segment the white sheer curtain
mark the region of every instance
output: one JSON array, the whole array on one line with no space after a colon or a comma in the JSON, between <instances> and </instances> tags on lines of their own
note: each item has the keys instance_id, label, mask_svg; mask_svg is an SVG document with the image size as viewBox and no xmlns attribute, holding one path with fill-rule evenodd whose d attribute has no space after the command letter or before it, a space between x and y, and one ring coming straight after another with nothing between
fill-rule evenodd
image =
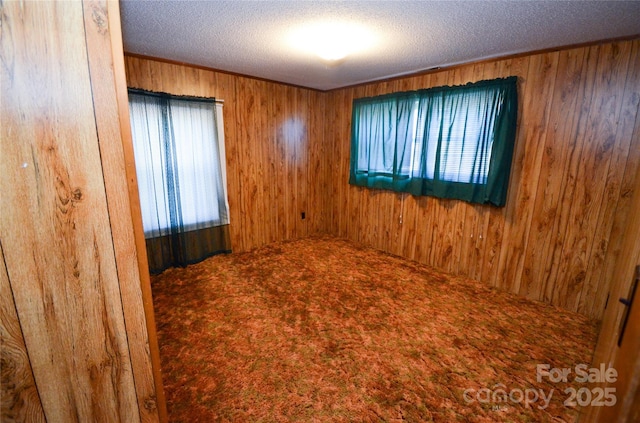
<instances>
[{"instance_id":1,"label":"white sheer curtain","mask_svg":"<svg viewBox=\"0 0 640 423\"><path fill-rule=\"evenodd\" d=\"M189 248L193 241L176 239L176 235L229 224L222 116L222 103L211 99L197 99L130 90L129 95L131 123L137 176L145 238L150 239L174 236L171 248ZM185 262L194 262L192 258Z\"/></svg>"},{"instance_id":2,"label":"white sheer curtain","mask_svg":"<svg viewBox=\"0 0 640 423\"><path fill-rule=\"evenodd\" d=\"M218 138L216 104L172 99L163 103L159 97L131 94L130 99L130 109L136 166L145 233L145 237L154 237L168 234L173 225L185 231L229 224L225 180L225 171L221 154L224 150L224 140ZM170 206L175 199L175 207Z\"/></svg>"}]
</instances>

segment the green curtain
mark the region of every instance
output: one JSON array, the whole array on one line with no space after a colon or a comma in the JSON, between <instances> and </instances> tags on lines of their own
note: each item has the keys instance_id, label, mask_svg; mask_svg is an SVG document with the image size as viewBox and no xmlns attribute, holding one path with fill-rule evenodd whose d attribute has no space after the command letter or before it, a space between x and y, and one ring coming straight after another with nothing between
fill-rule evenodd
<instances>
[{"instance_id":1,"label":"green curtain","mask_svg":"<svg viewBox=\"0 0 640 423\"><path fill-rule=\"evenodd\" d=\"M504 206L507 191L516 131L517 113L517 77L510 77L452 87L442 87L357 99L353 103L350 175L350 183L355 185L447 198L454 198L476 203Z\"/></svg>"}]
</instances>

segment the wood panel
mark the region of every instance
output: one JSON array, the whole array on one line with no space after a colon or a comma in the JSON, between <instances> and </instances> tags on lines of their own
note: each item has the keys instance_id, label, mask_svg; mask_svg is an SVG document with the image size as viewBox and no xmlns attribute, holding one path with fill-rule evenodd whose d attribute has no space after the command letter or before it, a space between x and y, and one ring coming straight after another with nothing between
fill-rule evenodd
<instances>
[{"instance_id":1,"label":"wood panel","mask_svg":"<svg viewBox=\"0 0 640 423\"><path fill-rule=\"evenodd\" d=\"M561 248L563 238L559 237L560 227L566 228L566 223L561 226L563 212L569 203L558 203L563 196L571 197L567 185L570 168L576 166L582 147L582 138L578 139L575 133L579 115L575 111L581 107L581 101L589 101L591 96L585 96L587 67L585 61L585 49L566 50L559 53L555 85L548 124L550 128L546 133L543 149L529 238L529 242L538 247L527 249L524 259L524 268L520 285L520 291L535 298L539 296L538 291L544 291L546 278L552 270L551 262L547 261L548 256L557 248ZM545 300L550 301L550 296L546 296ZM544 275L540 283L539 275Z\"/></svg>"},{"instance_id":2,"label":"wood panel","mask_svg":"<svg viewBox=\"0 0 640 423\"><path fill-rule=\"evenodd\" d=\"M600 208L596 226L596 238L605 240L598 243L594 242L592 247L591 262L586 277L586 281L579 300L578 309L603 309L607 296L607 292L602 285L596 282L602 279L611 280L611 274L605 276L606 266L606 261L618 256L621 237L617 227L614 233L614 225L619 224L621 217L626 224L629 218L629 194L633 189L625 189L628 185L631 175L625 174L638 168L638 159L640 155L640 148L631 141L637 138L637 133L634 137L634 124L640 125L637 118L640 101L640 49L631 50L627 76L622 95L618 94L622 87L618 85L616 95L621 96L621 106L616 112L615 121L617 125L607 130L607 135L612 146L611 157L606 175L606 183L602 195L602 204ZM622 45L620 50L614 49L611 52L612 57L625 57L627 53L626 48L631 45ZM608 250L614 252L607 258ZM607 239L603 234L612 234ZM612 219L606 217L616 216Z\"/></svg>"},{"instance_id":3,"label":"wood panel","mask_svg":"<svg viewBox=\"0 0 640 423\"><path fill-rule=\"evenodd\" d=\"M25 344L10 286L1 245L0 246L0 293L0 375L1 379L0 404L0 421L5 422L32 422L37 423L46 421L37 389L35 383L31 366Z\"/></svg>"},{"instance_id":4,"label":"wood panel","mask_svg":"<svg viewBox=\"0 0 640 423\"><path fill-rule=\"evenodd\" d=\"M516 141L517 146L514 155L514 163L510 185L510 196L506 211L502 245L498 267L499 271L496 285L515 293L519 293L524 263L525 251L527 250L534 208L535 196L540 173L543 147L550 110L550 102L539 100L551 97L554 90L557 69L558 53L531 56L527 71L519 88L519 94L522 98L519 110L519 123ZM530 298L535 298L535 294L531 292L522 292Z\"/></svg>"},{"instance_id":5,"label":"wood panel","mask_svg":"<svg viewBox=\"0 0 640 423\"><path fill-rule=\"evenodd\" d=\"M625 289L616 272L619 257L637 257L638 243L626 234L627 223L637 218L637 205L630 200L637 189L640 164L640 40L631 40L481 63L439 72L324 93L200 69L130 57L126 59L128 85L151 90L225 99L224 109L232 244L235 251L244 251L266 243L324 233L341 236L593 317L604 318L602 337L610 337L619 315L605 302ZM153 321L144 319L141 279L133 234L136 208L126 196L134 175L120 141L124 122L122 93L117 92L118 53L112 49L108 25L114 24L103 1L83 3L6 3L2 18L2 156L0 185L3 196L0 230L3 253L1 318L3 345L3 420L89 421L156 421L159 414L149 349ZM519 76L520 111L518 135L507 205L497 208L348 186L351 104L357 97L507 76ZM611 360L612 344L602 341L596 354L598 360Z\"/></svg>"},{"instance_id":6,"label":"wood panel","mask_svg":"<svg viewBox=\"0 0 640 423\"><path fill-rule=\"evenodd\" d=\"M333 233L458 274L471 277L509 291L566 308L598 319L602 318L614 263L619 252L624 223L628 219L633 179L639 164L640 139L633 135L634 125L640 118L638 111L638 59L640 40L630 40L475 64L435 73L332 91L326 97L324 140L332 167L324 177L331 200L328 228ZM410 197L383 191L375 191L348 185L351 103L353 98L397 91L463 83L474 80L510 76L518 76L520 110L516 146L507 203L504 208L471 205L460 201Z\"/></svg>"},{"instance_id":7,"label":"wood panel","mask_svg":"<svg viewBox=\"0 0 640 423\"><path fill-rule=\"evenodd\" d=\"M327 175L326 148L323 139L325 127L323 117L325 94L318 92L255 79L134 57L125 57L128 86L167 93L221 98L224 102L224 126L226 143L231 242L233 251L244 251L275 241L300 238L312 234L326 232L327 181L319 176Z\"/></svg>"},{"instance_id":8,"label":"wood panel","mask_svg":"<svg viewBox=\"0 0 640 423\"><path fill-rule=\"evenodd\" d=\"M577 310L582 290L592 282L585 280L589 269L596 265L597 257L593 255L593 244L599 244L606 248L609 233L603 234L597 233L598 219L603 203L603 193L608 184L607 173L614 151L615 136L623 95L629 57L629 42L621 45L600 45L595 56L597 60L593 90L589 112L585 122L584 145L576 175L577 184L572 198L569 219L572 224L565 235L556 280L565 281L562 285L556 284L556 289L552 298L552 302L564 307ZM602 216L606 220L612 216Z\"/></svg>"},{"instance_id":9,"label":"wood panel","mask_svg":"<svg viewBox=\"0 0 640 423\"><path fill-rule=\"evenodd\" d=\"M307 184L307 209L315 212L317 216L311 216L308 222L307 233L310 234L329 233L329 230L327 226L330 200L329 191L329 182L327 178L322 176L329 174L330 163L326 158L328 153L324 139L324 114L327 94L318 92L311 92L309 100L309 129L310 133L307 152L308 156L308 164L309 180Z\"/></svg>"},{"instance_id":10,"label":"wood panel","mask_svg":"<svg viewBox=\"0 0 640 423\"><path fill-rule=\"evenodd\" d=\"M125 147L131 147L130 125L127 98L121 35L119 6L117 2L91 0L85 2L85 27L96 124L115 255L132 366L140 415L143 422L156 422L162 416L163 421L167 420L165 403L159 365L159 354L152 306L145 309L143 302L143 290L147 291L148 302L151 303L150 280L145 257L139 261L136 240L132 235L134 213L140 210L130 208L129 182L133 184L137 196L137 184L129 174L136 167L127 166L126 150L129 154L129 162L133 161L133 153ZM138 214L135 227L138 239L144 237L141 219ZM145 249L142 243L140 252L144 255ZM151 355L155 356L155 371ZM114 81L110 85L105 81Z\"/></svg>"},{"instance_id":11,"label":"wood panel","mask_svg":"<svg viewBox=\"0 0 640 423\"><path fill-rule=\"evenodd\" d=\"M1 50L2 61L1 80L2 90L0 188L2 195L0 237L3 254L3 327L12 322L10 333L17 351L22 350L18 322L33 375L33 384L29 380L27 364L3 383L3 389L11 384L9 397L22 401L12 406L12 414L19 421L56 421L73 422L96 421L128 422L157 421L157 412L150 401L154 396L145 329L145 317L141 302L130 209L122 163L120 129L115 91L110 26L118 23L118 12L104 2L9 2L3 4ZM5 302L13 300L14 314ZM105 102L94 107L94 102ZM123 193L113 191L124 188Z\"/></svg>"},{"instance_id":12,"label":"wood panel","mask_svg":"<svg viewBox=\"0 0 640 423\"><path fill-rule=\"evenodd\" d=\"M630 289L636 274L636 267L640 265L640 213L636 212L640 209L640 168L635 177L635 187L630 206L633 211L624 227L620 252L615 264L616 269L611 280L609 304L605 312L591 367L598 367L602 364L616 368L619 376L613 386L616 390L616 404L612 407L586 407L579 422L637 422L638 398L640 390L640 313L638 292L631 308L622 345L618 346L619 331L625 307L617 299L622 298L629 298ZM637 120L634 130L634 137L640 136L640 120ZM604 383L599 383L603 387L608 385ZM635 410L631 407L635 404Z\"/></svg>"},{"instance_id":13,"label":"wood panel","mask_svg":"<svg viewBox=\"0 0 640 423\"><path fill-rule=\"evenodd\" d=\"M233 247L237 252L277 240L290 239L317 233L329 233L423 262L447 271L477 279L506 290L573 310L594 318L601 318L629 207L633 179L640 162L640 142L631 135L638 116L638 39L484 62L433 73L346 88L323 93L206 70L132 57L126 59L129 86L175 93L225 98L225 123ZM348 186L349 171L351 106L353 98L509 76L518 75L519 97L518 133L507 203L504 208L473 205L459 201L420 197ZM307 220L299 219L304 210Z\"/></svg>"}]
</instances>

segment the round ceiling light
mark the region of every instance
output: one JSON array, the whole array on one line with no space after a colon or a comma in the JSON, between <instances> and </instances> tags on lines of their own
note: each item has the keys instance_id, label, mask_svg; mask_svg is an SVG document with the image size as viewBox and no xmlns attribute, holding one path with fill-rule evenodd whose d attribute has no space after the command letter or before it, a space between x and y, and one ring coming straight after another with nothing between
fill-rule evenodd
<instances>
[{"instance_id":1,"label":"round ceiling light","mask_svg":"<svg viewBox=\"0 0 640 423\"><path fill-rule=\"evenodd\" d=\"M375 38L371 31L360 25L342 22L323 22L321 23L310 24L299 27L290 33L290 43L297 48L305 51L309 51L327 61L338 61L353 53L363 51L371 47L375 43Z\"/></svg>"}]
</instances>

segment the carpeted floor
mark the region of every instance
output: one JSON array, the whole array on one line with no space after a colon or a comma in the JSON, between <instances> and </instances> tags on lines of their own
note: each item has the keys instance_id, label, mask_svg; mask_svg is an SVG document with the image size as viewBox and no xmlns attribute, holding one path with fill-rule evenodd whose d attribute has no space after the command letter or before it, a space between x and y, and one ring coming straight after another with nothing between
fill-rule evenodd
<instances>
[{"instance_id":1,"label":"carpeted floor","mask_svg":"<svg viewBox=\"0 0 640 423\"><path fill-rule=\"evenodd\" d=\"M251 252L217 256L183 269L170 269L152 280L165 390L171 422L415 422L574 421L578 411L562 403L570 397L563 390L582 387L571 378L567 383L537 382L536 364L549 364L551 368L571 368L590 361L596 338L596 325L579 315L492 289L481 283L445 275L426 266L337 239L317 238L269 245Z\"/></svg>"}]
</instances>

